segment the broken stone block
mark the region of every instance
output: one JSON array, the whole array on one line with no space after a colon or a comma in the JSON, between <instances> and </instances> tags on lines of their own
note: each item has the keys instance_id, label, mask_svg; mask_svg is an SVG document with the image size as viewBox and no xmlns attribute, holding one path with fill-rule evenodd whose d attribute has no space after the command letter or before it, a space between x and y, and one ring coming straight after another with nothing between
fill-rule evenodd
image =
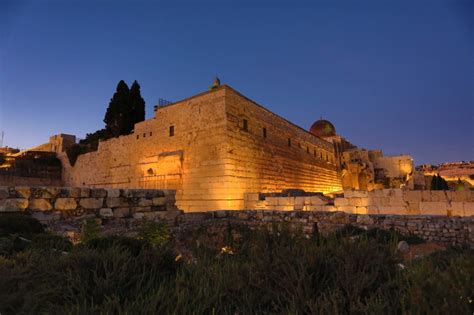
<instances>
[{"instance_id":1,"label":"broken stone block","mask_svg":"<svg viewBox=\"0 0 474 315\"><path fill-rule=\"evenodd\" d=\"M58 210L74 210L77 208L77 204L75 199L73 198L57 198L55 204L54 203L54 208Z\"/></svg>"},{"instance_id":2,"label":"broken stone block","mask_svg":"<svg viewBox=\"0 0 474 315\"><path fill-rule=\"evenodd\" d=\"M27 209L29 204L28 199L18 198L13 198L9 199L4 199L0 205L0 212L19 212L23 211Z\"/></svg>"},{"instance_id":3,"label":"broken stone block","mask_svg":"<svg viewBox=\"0 0 474 315\"><path fill-rule=\"evenodd\" d=\"M53 208L51 203L46 199L31 199L29 203L29 209L35 211L49 211Z\"/></svg>"}]
</instances>

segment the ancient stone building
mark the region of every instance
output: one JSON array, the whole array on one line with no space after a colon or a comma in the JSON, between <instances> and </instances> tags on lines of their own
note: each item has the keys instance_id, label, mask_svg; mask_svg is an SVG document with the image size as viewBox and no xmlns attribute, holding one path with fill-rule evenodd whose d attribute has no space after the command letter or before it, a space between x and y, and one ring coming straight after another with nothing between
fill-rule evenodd
<instances>
[{"instance_id":1,"label":"ancient stone building","mask_svg":"<svg viewBox=\"0 0 474 315\"><path fill-rule=\"evenodd\" d=\"M384 156L382 150L368 150L357 147L336 133L336 129L332 123L324 119L320 119L313 124L310 129L311 133L329 142L333 143L337 165L340 172L343 189L372 190L386 188L394 188L407 187L413 189L414 183L413 177L414 171L413 160L411 156L407 155Z\"/></svg>"},{"instance_id":2,"label":"ancient stone building","mask_svg":"<svg viewBox=\"0 0 474 315\"><path fill-rule=\"evenodd\" d=\"M157 106L154 117L136 124L133 134L100 142L97 151L80 155L72 167L63 149L72 141L70 136L62 140L58 137L50 139L50 144L63 163L63 183L68 186L171 189L176 190L177 207L186 211L226 209L244 209L244 192L275 192L287 189L300 189L310 192L331 192L341 190L341 181L338 172L338 161L333 144L295 125L244 96L227 85L213 87L208 91L166 106Z\"/></svg>"}]
</instances>

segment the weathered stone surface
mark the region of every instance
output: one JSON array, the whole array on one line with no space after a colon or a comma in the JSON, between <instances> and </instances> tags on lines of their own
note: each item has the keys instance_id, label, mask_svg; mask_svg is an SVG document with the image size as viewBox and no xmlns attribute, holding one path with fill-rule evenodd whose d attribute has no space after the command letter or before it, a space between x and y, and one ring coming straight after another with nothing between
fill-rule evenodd
<instances>
[{"instance_id":1,"label":"weathered stone surface","mask_svg":"<svg viewBox=\"0 0 474 315\"><path fill-rule=\"evenodd\" d=\"M121 199L118 197L109 197L107 198L106 199L106 203L107 207L113 208L120 207L121 203Z\"/></svg>"},{"instance_id":2,"label":"weathered stone surface","mask_svg":"<svg viewBox=\"0 0 474 315\"><path fill-rule=\"evenodd\" d=\"M57 198L55 202L54 207L57 210L74 210L77 208L77 204L75 199L73 198Z\"/></svg>"},{"instance_id":3,"label":"weathered stone surface","mask_svg":"<svg viewBox=\"0 0 474 315\"><path fill-rule=\"evenodd\" d=\"M32 218L36 219L41 222L43 223L47 223L51 221L55 221L60 220L61 216L60 217L60 213L56 212L34 212L31 214Z\"/></svg>"},{"instance_id":4,"label":"weathered stone surface","mask_svg":"<svg viewBox=\"0 0 474 315\"><path fill-rule=\"evenodd\" d=\"M152 199L152 203L154 206L158 206L165 205L166 203L166 198L164 197L156 197Z\"/></svg>"},{"instance_id":5,"label":"weathered stone surface","mask_svg":"<svg viewBox=\"0 0 474 315\"><path fill-rule=\"evenodd\" d=\"M90 192L90 197L93 198L105 198L107 195L107 191L104 189L92 189Z\"/></svg>"},{"instance_id":6,"label":"weathered stone surface","mask_svg":"<svg viewBox=\"0 0 474 315\"><path fill-rule=\"evenodd\" d=\"M86 198L90 197L90 193L91 189L89 188L81 188L81 198Z\"/></svg>"},{"instance_id":7,"label":"weathered stone surface","mask_svg":"<svg viewBox=\"0 0 474 315\"><path fill-rule=\"evenodd\" d=\"M130 208L126 207L121 207L123 208L117 208L113 209L113 211L114 217L121 218L122 218L130 216Z\"/></svg>"},{"instance_id":8,"label":"weathered stone surface","mask_svg":"<svg viewBox=\"0 0 474 315\"><path fill-rule=\"evenodd\" d=\"M4 199L8 198L9 194L8 187L0 187L0 199Z\"/></svg>"},{"instance_id":9,"label":"weathered stone surface","mask_svg":"<svg viewBox=\"0 0 474 315\"><path fill-rule=\"evenodd\" d=\"M80 199L80 206L86 209L97 209L102 208L104 199L102 198L82 198L84 199Z\"/></svg>"},{"instance_id":10,"label":"weathered stone surface","mask_svg":"<svg viewBox=\"0 0 474 315\"><path fill-rule=\"evenodd\" d=\"M110 198L116 198L120 197L120 189L106 189L107 193L107 197Z\"/></svg>"},{"instance_id":11,"label":"weathered stone surface","mask_svg":"<svg viewBox=\"0 0 474 315\"><path fill-rule=\"evenodd\" d=\"M138 206L143 207L147 207L152 205L152 200L144 198L140 198L138 201Z\"/></svg>"},{"instance_id":12,"label":"weathered stone surface","mask_svg":"<svg viewBox=\"0 0 474 315\"><path fill-rule=\"evenodd\" d=\"M28 208L28 203L29 205L28 199L20 198L12 198L10 199L4 199L0 204L0 212L19 212L23 211Z\"/></svg>"},{"instance_id":13,"label":"weathered stone surface","mask_svg":"<svg viewBox=\"0 0 474 315\"><path fill-rule=\"evenodd\" d=\"M110 218L114 216L114 214L111 208L101 208L99 211L99 215L104 218Z\"/></svg>"},{"instance_id":14,"label":"weathered stone surface","mask_svg":"<svg viewBox=\"0 0 474 315\"><path fill-rule=\"evenodd\" d=\"M369 215L361 215L357 216L357 223L367 225L371 225L375 222L374 221Z\"/></svg>"},{"instance_id":15,"label":"weathered stone surface","mask_svg":"<svg viewBox=\"0 0 474 315\"><path fill-rule=\"evenodd\" d=\"M29 209L35 211L49 211L53 208L51 202L50 204L50 199L31 199L29 203Z\"/></svg>"},{"instance_id":16,"label":"weathered stone surface","mask_svg":"<svg viewBox=\"0 0 474 315\"><path fill-rule=\"evenodd\" d=\"M18 197L27 199L29 198L31 194L31 190L30 187L18 186L20 187L15 187L15 191L17 192Z\"/></svg>"}]
</instances>

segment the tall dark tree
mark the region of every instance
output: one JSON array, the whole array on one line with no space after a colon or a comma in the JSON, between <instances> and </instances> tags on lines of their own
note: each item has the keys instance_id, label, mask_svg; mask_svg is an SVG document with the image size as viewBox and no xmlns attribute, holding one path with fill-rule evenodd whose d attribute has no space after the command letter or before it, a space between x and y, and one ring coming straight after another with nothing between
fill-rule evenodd
<instances>
[{"instance_id":1,"label":"tall dark tree","mask_svg":"<svg viewBox=\"0 0 474 315\"><path fill-rule=\"evenodd\" d=\"M115 92L110 102L105 115L104 121L106 125L106 129L110 135L114 137L125 134L131 132L129 120L130 110L130 92L129 88L125 82L122 79L118 84Z\"/></svg>"},{"instance_id":2,"label":"tall dark tree","mask_svg":"<svg viewBox=\"0 0 474 315\"><path fill-rule=\"evenodd\" d=\"M447 181L442 178L439 174L435 175L434 175L431 182L431 190L449 190L449 187Z\"/></svg>"},{"instance_id":3,"label":"tall dark tree","mask_svg":"<svg viewBox=\"0 0 474 315\"><path fill-rule=\"evenodd\" d=\"M132 85L130 89L130 108L131 112L129 117L130 119L130 131L134 129L134 124L143 121L145 118L145 102L141 95L140 86L136 80L135 80Z\"/></svg>"}]
</instances>

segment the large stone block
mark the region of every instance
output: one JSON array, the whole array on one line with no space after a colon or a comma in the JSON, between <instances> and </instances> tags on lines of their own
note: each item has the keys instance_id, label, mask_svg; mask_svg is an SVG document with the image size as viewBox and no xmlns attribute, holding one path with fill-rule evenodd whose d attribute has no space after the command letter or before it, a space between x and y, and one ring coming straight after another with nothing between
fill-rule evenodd
<instances>
[{"instance_id":1,"label":"large stone block","mask_svg":"<svg viewBox=\"0 0 474 315\"><path fill-rule=\"evenodd\" d=\"M258 201L259 199L259 193L245 193L244 196L245 200L248 201Z\"/></svg>"},{"instance_id":2,"label":"large stone block","mask_svg":"<svg viewBox=\"0 0 474 315\"><path fill-rule=\"evenodd\" d=\"M64 187L63 189L62 187L57 195L60 197L81 198L81 188L75 187Z\"/></svg>"},{"instance_id":3,"label":"large stone block","mask_svg":"<svg viewBox=\"0 0 474 315\"><path fill-rule=\"evenodd\" d=\"M440 202L445 201L447 200L446 195L447 194L443 191L431 191L431 201L436 202Z\"/></svg>"},{"instance_id":4,"label":"large stone block","mask_svg":"<svg viewBox=\"0 0 474 315\"><path fill-rule=\"evenodd\" d=\"M378 206L367 206L367 214L379 214L379 210Z\"/></svg>"},{"instance_id":5,"label":"large stone block","mask_svg":"<svg viewBox=\"0 0 474 315\"><path fill-rule=\"evenodd\" d=\"M448 203L446 202L424 202L424 201L420 203L420 214L423 215L442 215L446 216L448 213L447 211L448 207Z\"/></svg>"},{"instance_id":6,"label":"large stone block","mask_svg":"<svg viewBox=\"0 0 474 315\"><path fill-rule=\"evenodd\" d=\"M23 198L28 199L30 197L31 193L31 189L30 187L22 186L17 186L19 187L15 187L15 192L16 190L17 195L19 198Z\"/></svg>"},{"instance_id":7,"label":"large stone block","mask_svg":"<svg viewBox=\"0 0 474 315\"><path fill-rule=\"evenodd\" d=\"M458 201L465 202L469 200L470 198L470 192L466 190L462 190L464 191L458 191L452 192L452 200L454 201Z\"/></svg>"},{"instance_id":8,"label":"large stone block","mask_svg":"<svg viewBox=\"0 0 474 315\"><path fill-rule=\"evenodd\" d=\"M306 198L307 197L298 196L296 197L294 197L294 205L297 206L301 207L305 204Z\"/></svg>"},{"instance_id":9,"label":"large stone block","mask_svg":"<svg viewBox=\"0 0 474 315\"><path fill-rule=\"evenodd\" d=\"M464 202L463 204L464 212L464 216L474 216L474 202Z\"/></svg>"},{"instance_id":10,"label":"large stone block","mask_svg":"<svg viewBox=\"0 0 474 315\"><path fill-rule=\"evenodd\" d=\"M265 202L267 206L274 206L278 205L278 198L276 197L266 197Z\"/></svg>"},{"instance_id":11,"label":"large stone block","mask_svg":"<svg viewBox=\"0 0 474 315\"><path fill-rule=\"evenodd\" d=\"M422 201L427 202L428 202L432 201L431 196L431 191L429 190L423 190L422 193Z\"/></svg>"},{"instance_id":12,"label":"large stone block","mask_svg":"<svg viewBox=\"0 0 474 315\"><path fill-rule=\"evenodd\" d=\"M356 209L355 213L360 214L368 214L368 207L361 206L357 206Z\"/></svg>"},{"instance_id":13,"label":"large stone block","mask_svg":"<svg viewBox=\"0 0 474 315\"><path fill-rule=\"evenodd\" d=\"M90 195L91 189L89 188L81 188L81 196L79 197L83 198L87 198L91 196Z\"/></svg>"},{"instance_id":14,"label":"large stone block","mask_svg":"<svg viewBox=\"0 0 474 315\"><path fill-rule=\"evenodd\" d=\"M334 200L334 204L336 207L347 206L349 205L349 199L347 198L335 198Z\"/></svg>"},{"instance_id":15,"label":"large stone block","mask_svg":"<svg viewBox=\"0 0 474 315\"><path fill-rule=\"evenodd\" d=\"M152 205L152 200L150 199L143 198L139 198L138 202L138 206L143 207L153 206Z\"/></svg>"},{"instance_id":16,"label":"large stone block","mask_svg":"<svg viewBox=\"0 0 474 315\"><path fill-rule=\"evenodd\" d=\"M109 198L116 198L120 197L120 189L106 189L108 199Z\"/></svg>"},{"instance_id":17,"label":"large stone block","mask_svg":"<svg viewBox=\"0 0 474 315\"><path fill-rule=\"evenodd\" d=\"M31 199L29 202L29 209L35 211L49 211L53 208L51 202L50 204L50 199Z\"/></svg>"},{"instance_id":18,"label":"large stone block","mask_svg":"<svg viewBox=\"0 0 474 315\"><path fill-rule=\"evenodd\" d=\"M452 216L464 216L464 204L463 202L459 202L453 201L448 204L448 210Z\"/></svg>"},{"instance_id":19,"label":"large stone block","mask_svg":"<svg viewBox=\"0 0 474 315\"><path fill-rule=\"evenodd\" d=\"M348 213L356 213L357 209L355 206L351 206L345 205L347 206L337 206L336 205L337 211L342 211Z\"/></svg>"},{"instance_id":20,"label":"large stone block","mask_svg":"<svg viewBox=\"0 0 474 315\"><path fill-rule=\"evenodd\" d=\"M306 198L309 199L310 204L313 205L326 205L326 201L319 196L311 196Z\"/></svg>"},{"instance_id":21,"label":"large stone block","mask_svg":"<svg viewBox=\"0 0 474 315\"><path fill-rule=\"evenodd\" d=\"M74 210L77 208L77 204L75 199L73 198L57 198L55 202L54 207L57 210Z\"/></svg>"},{"instance_id":22,"label":"large stone block","mask_svg":"<svg viewBox=\"0 0 474 315\"><path fill-rule=\"evenodd\" d=\"M121 199L118 197L107 197L106 200L106 206L110 208L113 208L120 207L121 203Z\"/></svg>"},{"instance_id":23,"label":"large stone block","mask_svg":"<svg viewBox=\"0 0 474 315\"><path fill-rule=\"evenodd\" d=\"M104 198L82 198L79 203L81 207L85 208L86 209L98 209L102 208L104 200Z\"/></svg>"},{"instance_id":24,"label":"large stone block","mask_svg":"<svg viewBox=\"0 0 474 315\"><path fill-rule=\"evenodd\" d=\"M105 189L101 189L97 188L95 189L91 189L90 193L90 197L93 198L105 198L107 195L107 191Z\"/></svg>"},{"instance_id":25,"label":"large stone block","mask_svg":"<svg viewBox=\"0 0 474 315\"><path fill-rule=\"evenodd\" d=\"M13 198L9 199L3 199L0 203L0 212L19 212L23 211L27 209L29 204L28 199L20 198Z\"/></svg>"},{"instance_id":26,"label":"large stone block","mask_svg":"<svg viewBox=\"0 0 474 315\"><path fill-rule=\"evenodd\" d=\"M408 211L407 210L405 207L395 206L380 206L382 207L378 207L379 214L391 214L402 215L406 215Z\"/></svg>"},{"instance_id":27,"label":"large stone block","mask_svg":"<svg viewBox=\"0 0 474 315\"><path fill-rule=\"evenodd\" d=\"M121 207L123 208L117 208L113 209L113 211L114 217L121 218L122 218L130 216L130 208L126 207Z\"/></svg>"},{"instance_id":28,"label":"large stone block","mask_svg":"<svg viewBox=\"0 0 474 315\"><path fill-rule=\"evenodd\" d=\"M360 190L356 190L352 191L352 197L355 198L364 198L368 197L368 191Z\"/></svg>"},{"instance_id":29,"label":"large stone block","mask_svg":"<svg viewBox=\"0 0 474 315\"><path fill-rule=\"evenodd\" d=\"M405 191L404 194L403 198L406 202L413 203L417 203L421 201L422 201L422 194L420 190L415 190L413 191Z\"/></svg>"},{"instance_id":30,"label":"large stone block","mask_svg":"<svg viewBox=\"0 0 474 315\"><path fill-rule=\"evenodd\" d=\"M392 206L396 206L405 207L407 204L402 197L397 196L393 196L391 197L390 198L389 205Z\"/></svg>"}]
</instances>

